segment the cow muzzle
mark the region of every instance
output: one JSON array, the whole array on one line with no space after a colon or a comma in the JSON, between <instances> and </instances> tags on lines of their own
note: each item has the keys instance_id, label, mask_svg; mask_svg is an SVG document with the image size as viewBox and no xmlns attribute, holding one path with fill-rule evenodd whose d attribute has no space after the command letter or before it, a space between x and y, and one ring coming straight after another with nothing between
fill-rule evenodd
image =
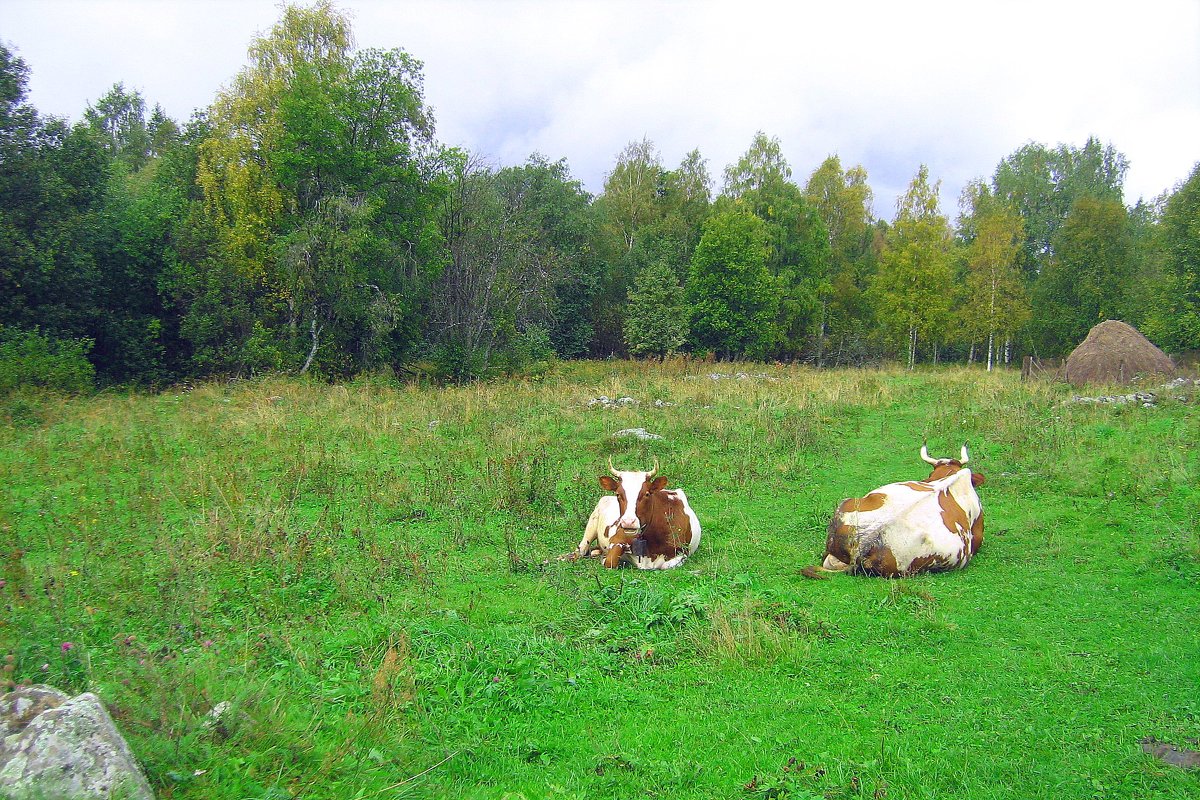
<instances>
[{"instance_id":1,"label":"cow muzzle","mask_svg":"<svg viewBox=\"0 0 1200 800\"><path fill-rule=\"evenodd\" d=\"M633 534L638 533L642 527L641 521L637 515L630 513L621 514L616 523L617 528L622 532Z\"/></svg>"}]
</instances>

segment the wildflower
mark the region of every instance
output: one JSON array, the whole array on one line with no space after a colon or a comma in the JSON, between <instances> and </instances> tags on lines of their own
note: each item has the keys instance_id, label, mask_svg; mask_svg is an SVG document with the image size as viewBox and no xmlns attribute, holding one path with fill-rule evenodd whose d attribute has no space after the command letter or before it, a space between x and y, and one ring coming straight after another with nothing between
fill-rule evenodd
<instances>
[{"instance_id":1,"label":"wildflower","mask_svg":"<svg viewBox=\"0 0 1200 800\"><path fill-rule=\"evenodd\" d=\"M206 649L211 648L214 644L213 640L209 639L203 642L202 646Z\"/></svg>"},{"instance_id":2,"label":"wildflower","mask_svg":"<svg viewBox=\"0 0 1200 800\"><path fill-rule=\"evenodd\" d=\"M44 671L49 671L50 667L49 663L43 663L41 666L41 670Z\"/></svg>"},{"instance_id":3,"label":"wildflower","mask_svg":"<svg viewBox=\"0 0 1200 800\"><path fill-rule=\"evenodd\" d=\"M73 649L74 645L72 642L67 641L62 643L61 646L62 651L65 653Z\"/></svg>"}]
</instances>

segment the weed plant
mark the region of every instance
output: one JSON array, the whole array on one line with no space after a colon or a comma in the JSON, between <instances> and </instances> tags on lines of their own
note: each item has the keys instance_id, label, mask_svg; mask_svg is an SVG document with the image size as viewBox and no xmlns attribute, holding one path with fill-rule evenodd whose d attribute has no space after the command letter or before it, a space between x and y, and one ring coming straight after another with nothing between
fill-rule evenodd
<instances>
[{"instance_id":1,"label":"weed plant","mask_svg":"<svg viewBox=\"0 0 1200 800\"><path fill-rule=\"evenodd\" d=\"M179 388L162 394L38 395L0 408L0 656L8 656L1 679L100 693L162 798L719 798L1197 798L1200 777L1144 756L1138 740L1148 736L1185 746L1200 735L1200 463L1195 396L1164 396L1156 408L1071 403L1068 389L975 368L834 371L670 361L562 363L534 381L508 380L439 389L372 378L337 386L283 378ZM972 465L984 474L985 546L966 571L892 581L845 576L809 582L799 570L820 560L828 517L842 498L928 473L916 454L923 441L939 456L970 442ZM610 456L622 468L645 468L656 457L672 485L684 487L704 527L701 550L681 568L660 574L557 561L578 542ZM614 435L638 426L664 437L650 442ZM602 395L636 400L610 407L589 402Z\"/></svg>"}]
</instances>

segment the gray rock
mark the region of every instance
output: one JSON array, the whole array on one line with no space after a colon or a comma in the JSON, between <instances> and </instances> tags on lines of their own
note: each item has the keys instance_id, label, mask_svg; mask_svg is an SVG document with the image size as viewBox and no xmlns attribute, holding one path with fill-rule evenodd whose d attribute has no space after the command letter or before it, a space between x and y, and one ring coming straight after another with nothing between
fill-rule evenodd
<instances>
[{"instance_id":1,"label":"gray rock","mask_svg":"<svg viewBox=\"0 0 1200 800\"><path fill-rule=\"evenodd\" d=\"M643 428L632 428L618 431L612 435L615 437L633 437L642 440L660 440L664 438L660 435L651 433Z\"/></svg>"},{"instance_id":2,"label":"gray rock","mask_svg":"<svg viewBox=\"0 0 1200 800\"><path fill-rule=\"evenodd\" d=\"M206 730L216 730L225 728L233 705L228 700L217 703L209 712L201 723L202 728Z\"/></svg>"},{"instance_id":3,"label":"gray rock","mask_svg":"<svg viewBox=\"0 0 1200 800\"><path fill-rule=\"evenodd\" d=\"M11 692L0 694L0 766L3 766L5 749L2 744L5 738L21 731L36 717L47 710L57 708L70 699L65 693L46 685L16 686Z\"/></svg>"},{"instance_id":4,"label":"gray rock","mask_svg":"<svg viewBox=\"0 0 1200 800\"><path fill-rule=\"evenodd\" d=\"M605 408L629 407L639 404L638 400L629 396L624 396L616 398L610 398L604 395L598 397L590 400L586 403L590 407L599 406Z\"/></svg>"},{"instance_id":5,"label":"gray rock","mask_svg":"<svg viewBox=\"0 0 1200 800\"><path fill-rule=\"evenodd\" d=\"M14 733L9 733L0 743L0 796L14 800L53 798L65 800L86 800L117 797L132 800L153 800L153 793L135 758L98 697L91 693L85 693L45 708ZM43 686L25 688L42 690L35 695L42 700L28 699L30 703L40 702L45 706L56 701L55 690ZM20 718L28 716L31 706L25 706ZM25 701L18 697L12 703L14 708Z\"/></svg>"}]
</instances>

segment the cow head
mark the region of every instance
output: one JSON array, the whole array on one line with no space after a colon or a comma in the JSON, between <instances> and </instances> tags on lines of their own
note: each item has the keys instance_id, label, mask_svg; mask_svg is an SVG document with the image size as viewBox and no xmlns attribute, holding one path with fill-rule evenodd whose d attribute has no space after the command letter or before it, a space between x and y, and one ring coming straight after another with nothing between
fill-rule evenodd
<instances>
[{"instance_id":1,"label":"cow head","mask_svg":"<svg viewBox=\"0 0 1200 800\"><path fill-rule=\"evenodd\" d=\"M649 495L664 488L668 482L665 477L655 478L658 468L657 458L652 469L648 471L617 471L609 458L610 475L604 475L599 478L600 485L606 490L614 492L618 500L620 515L618 522L618 528L625 532L635 533L641 529L643 523L638 512L644 512Z\"/></svg>"},{"instance_id":2,"label":"cow head","mask_svg":"<svg viewBox=\"0 0 1200 800\"><path fill-rule=\"evenodd\" d=\"M925 445L921 446L920 455L922 460L934 467L927 481L934 481L956 473L968 463L969 457L967 445L963 444L959 459L945 458L936 459L929 456ZM984 477L979 472L972 472L972 485L978 487L984 483Z\"/></svg>"}]
</instances>

